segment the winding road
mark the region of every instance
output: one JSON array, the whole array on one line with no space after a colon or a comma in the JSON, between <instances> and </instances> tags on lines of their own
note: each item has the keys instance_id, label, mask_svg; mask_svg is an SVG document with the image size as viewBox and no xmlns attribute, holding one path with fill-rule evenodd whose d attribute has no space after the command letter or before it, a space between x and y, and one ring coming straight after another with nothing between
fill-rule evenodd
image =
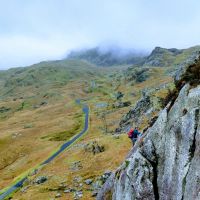
<instances>
[{"instance_id":1,"label":"winding road","mask_svg":"<svg viewBox=\"0 0 200 200\"><path fill-rule=\"evenodd\" d=\"M82 108L84 115L85 113L85 119L84 126L83 130L71 139L69 140L60 147L54 154L49 157L36 168L33 170L37 170L40 167L49 163L50 162L62 152L76 141L88 130L89 118L89 107L86 105L81 105L84 107ZM27 180L28 176L28 175L23 177L19 180L13 185L7 189L4 193L0 194L0 200L2 200L4 199L9 195L16 191L23 186L23 183ZM75 101L77 104L81 104L79 99Z\"/></svg>"}]
</instances>

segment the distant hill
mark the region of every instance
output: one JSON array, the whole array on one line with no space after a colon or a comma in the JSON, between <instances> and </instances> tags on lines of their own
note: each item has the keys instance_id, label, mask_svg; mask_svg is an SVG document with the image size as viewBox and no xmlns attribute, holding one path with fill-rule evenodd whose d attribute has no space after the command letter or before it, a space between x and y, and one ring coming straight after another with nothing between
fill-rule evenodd
<instances>
[{"instance_id":1,"label":"distant hill","mask_svg":"<svg viewBox=\"0 0 200 200\"><path fill-rule=\"evenodd\" d=\"M67 59L76 59L85 60L98 66L110 66L117 65L130 64L134 64L141 65L143 62L144 64L144 59L146 55L131 51L124 51L120 49L116 48L104 50L102 50L98 47L90 49L77 51L73 51L68 55Z\"/></svg>"},{"instance_id":2,"label":"distant hill","mask_svg":"<svg viewBox=\"0 0 200 200\"><path fill-rule=\"evenodd\" d=\"M128 64L142 66L165 67L180 64L180 63L185 61L190 58L196 56L200 50L200 46L196 46L186 49L179 49L173 48L169 49L158 47L157 47L148 55L144 54L140 54L134 51L120 52L120 49L116 48L110 49L103 51L98 47L85 50L76 51L72 51L68 56L67 59L73 59L84 60L89 62L98 66L103 66L124 65Z\"/></svg>"},{"instance_id":3,"label":"distant hill","mask_svg":"<svg viewBox=\"0 0 200 200\"><path fill-rule=\"evenodd\" d=\"M79 79L86 80L99 76L103 71L104 75L109 68L102 68L100 67L116 66L129 65L135 68L136 66L141 67L174 67L174 69L178 68L181 65L183 65L196 57L200 50L200 46L197 46L186 49L169 49L157 47L153 50L149 56L141 55L141 54L129 51L124 52L117 48L115 48L108 50L103 50L99 48L94 48L75 52L71 52L67 58L63 60L55 61L42 62L28 67L15 68L3 71L0 71L0 88L1 98L11 96L22 95L25 87L28 88L29 86L29 91L38 91L39 86L41 90L46 90L50 88L56 88L65 85L70 81ZM127 72L128 76L132 76L129 69Z\"/></svg>"},{"instance_id":4,"label":"distant hill","mask_svg":"<svg viewBox=\"0 0 200 200\"><path fill-rule=\"evenodd\" d=\"M8 69L10 70L0 71L0 88L1 98L18 94L23 93L24 88L28 88L33 91L38 88L43 88L43 90L47 90L47 89L55 87L59 87L65 85L72 80L79 79L86 80L93 77L98 74L101 73L96 66L92 65L92 64L85 61L77 60L62 60L58 61L53 61L43 62L27 67L23 67Z\"/></svg>"}]
</instances>

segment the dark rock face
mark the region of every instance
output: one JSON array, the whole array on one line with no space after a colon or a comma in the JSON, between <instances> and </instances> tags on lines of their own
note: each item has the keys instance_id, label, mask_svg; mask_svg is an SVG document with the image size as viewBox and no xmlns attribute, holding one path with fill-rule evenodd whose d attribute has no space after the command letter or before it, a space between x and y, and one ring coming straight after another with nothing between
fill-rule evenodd
<instances>
[{"instance_id":1,"label":"dark rock face","mask_svg":"<svg viewBox=\"0 0 200 200\"><path fill-rule=\"evenodd\" d=\"M138 141L131 151L122 165L107 181L97 195L97 200L109 199L118 200L136 200L134 199L149 200L154 199L169 200L173 199L180 200L196 200L200 199L200 126L200 85L194 88L190 88L189 84L186 84L181 90L178 97L169 111L168 106L162 111L154 124L146 132L143 137L143 141ZM112 197L107 198L108 194Z\"/></svg>"}]
</instances>

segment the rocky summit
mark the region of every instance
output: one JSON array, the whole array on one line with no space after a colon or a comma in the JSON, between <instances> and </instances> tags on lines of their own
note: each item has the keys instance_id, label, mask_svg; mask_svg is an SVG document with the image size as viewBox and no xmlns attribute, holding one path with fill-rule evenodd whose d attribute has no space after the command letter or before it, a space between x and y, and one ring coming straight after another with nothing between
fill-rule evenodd
<instances>
[{"instance_id":1,"label":"rocky summit","mask_svg":"<svg viewBox=\"0 0 200 200\"><path fill-rule=\"evenodd\" d=\"M194 64L188 67L179 77L177 81L181 81L182 85L179 89L178 97L174 100L169 102L167 106L161 111L157 120L151 127L147 129L140 141L138 141L128 155L123 163L110 177L99 192L97 196L97 200L106 200L110 199L117 200L148 200L158 199L165 200L169 200L173 199L180 200L187 200L191 199L196 200L200 200L200 172L199 168L200 164L200 88L199 79L196 79L196 83L192 83L195 77L199 77L200 74L196 73L190 76L187 82L183 81L184 77L188 77L186 73L192 69L193 72L200 69L199 61L196 60Z\"/></svg>"}]
</instances>

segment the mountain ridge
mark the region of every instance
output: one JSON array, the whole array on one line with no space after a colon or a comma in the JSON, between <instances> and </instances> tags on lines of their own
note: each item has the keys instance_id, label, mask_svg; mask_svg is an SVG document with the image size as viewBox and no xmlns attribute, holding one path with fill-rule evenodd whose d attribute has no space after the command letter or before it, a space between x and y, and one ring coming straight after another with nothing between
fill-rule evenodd
<instances>
[{"instance_id":1,"label":"mountain ridge","mask_svg":"<svg viewBox=\"0 0 200 200\"><path fill-rule=\"evenodd\" d=\"M200 46L196 46L185 49L168 48L156 47L154 48L149 55L146 53L140 53L136 51L129 51L127 50L124 54L120 54L120 50L118 49L114 49L101 50L100 47L97 47L89 49L76 51L72 51L67 57L67 59L76 59L85 60L98 66L103 66L124 65L132 65L149 66L166 67L181 60L182 60L186 59L184 57L195 53L200 51Z\"/></svg>"}]
</instances>

